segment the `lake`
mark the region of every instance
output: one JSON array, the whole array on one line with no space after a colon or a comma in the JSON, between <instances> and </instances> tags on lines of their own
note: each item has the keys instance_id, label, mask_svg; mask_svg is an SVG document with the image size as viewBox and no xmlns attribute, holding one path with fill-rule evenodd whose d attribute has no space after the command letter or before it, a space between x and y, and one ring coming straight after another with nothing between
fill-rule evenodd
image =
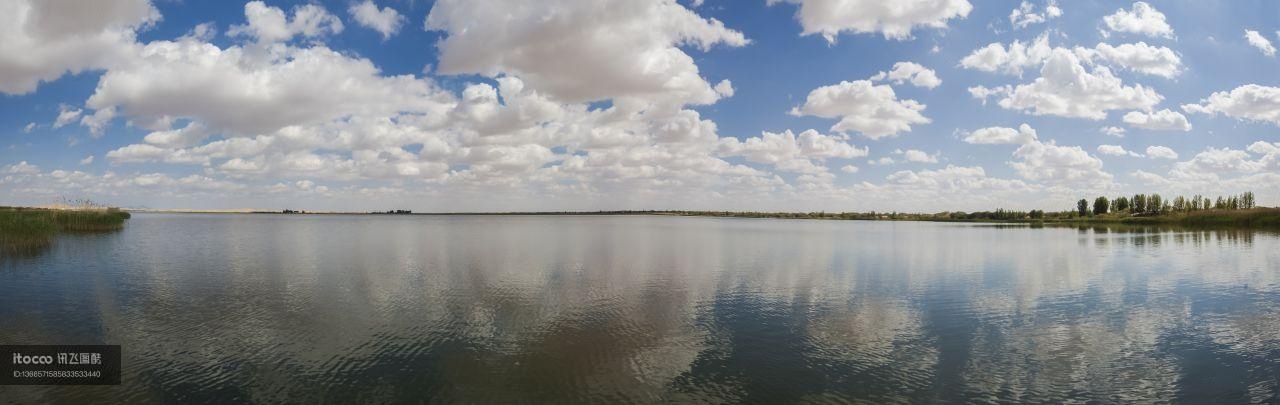
<instances>
[{"instance_id":1,"label":"lake","mask_svg":"<svg viewBox=\"0 0 1280 405\"><path fill-rule=\"evenodd\" d=\"M0 268L0 344L117 344L123 347L123 383L118 386L0 386L0 401L218 402L367 403L418 401L479 403L826 402L973 402L1280 401L1280 238L1275 233L1122 228L1040 228L975 224L624 216L399 216L176 214L139 213L119 233L61 236L45 253L5 259Z\"/></svg>"}]
</instances>

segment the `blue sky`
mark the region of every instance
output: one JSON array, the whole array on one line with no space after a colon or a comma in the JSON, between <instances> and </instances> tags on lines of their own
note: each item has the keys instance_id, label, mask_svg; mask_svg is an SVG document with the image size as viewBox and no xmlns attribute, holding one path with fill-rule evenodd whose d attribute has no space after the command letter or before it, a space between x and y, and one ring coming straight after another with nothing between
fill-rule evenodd
<instances>
[{"instance_id":1,"label":"blue sky","mask_svg":"<svg viewBox=\"0 0 1280 405\"><path fill-rule=\"evenodd\" d=\"M1274 44L1280 43L1280 5L1263 1L1092 2L913 0L886 5L861 0L705 1L556 0L532 5L509 1L224 2L109 0L86 6L78 2L7 0L0 48L0 203L41 205L69 196L125 206L153 208L367 210L399 208L435 211L647 209L814 210L891 210L1068 209L1077 197L1154 192L1173 195L1257 193L1263 205L1280 204L1280 90Z\"/></svg>"}]
</instances>

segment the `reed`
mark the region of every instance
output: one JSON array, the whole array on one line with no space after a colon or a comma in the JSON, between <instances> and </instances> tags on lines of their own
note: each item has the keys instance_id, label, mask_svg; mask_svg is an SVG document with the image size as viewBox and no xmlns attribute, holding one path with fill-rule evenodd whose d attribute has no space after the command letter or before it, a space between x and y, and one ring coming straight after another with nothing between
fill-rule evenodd
<instances>
[{"instance_id":1,"label":"reed","mask_svg":"<svg viewBox=\"0 0 1280 405\"><path fill-rule=\"evenodd\" d=\"M112 209L105 210L56 210L52 211L53 219L60 231L78 231L82 232L111 231L122 229L124 225L125 220L131 217L130 213Z\"/></svg>"},{"instance_id":2,"label":"reed","mask_svg":"<svg viewBox=\"0 0 1280 405\"><path fill-rule=\"evenodd\" d=\"M1225 226L1255 228L1280 228L1280 208L1254 208L1245 210L1213 210L1197 211L1189 213L1179 221L1184 225L1199 226Z\"/></svg>"},{"instance_id":3,"label":"reed","mask_svg":"<svg viewBox=\"0 0 1280 405\"><path fill-rule=\"evenodd\" d=\"M2 207L0 211L0 249L11 252L35 249L50 245L58 232L97 232L118 230L123 228L125 220L131 217L129 213L114 209L57 210L51 209Z\"/></svg>"},{"instance_id":4,"label":"reed","mask_svg":"<svg viewBox=\"0 0 1280 405\"><path fill-rule=\"evenodd\" d=\"M0 246L5 250L19 250L35 248L45 246L51 243L58 229L57 225L54 221L53 216L46 212L19 210L2 210L0 214Z\"/></svg>"}]
</instances>

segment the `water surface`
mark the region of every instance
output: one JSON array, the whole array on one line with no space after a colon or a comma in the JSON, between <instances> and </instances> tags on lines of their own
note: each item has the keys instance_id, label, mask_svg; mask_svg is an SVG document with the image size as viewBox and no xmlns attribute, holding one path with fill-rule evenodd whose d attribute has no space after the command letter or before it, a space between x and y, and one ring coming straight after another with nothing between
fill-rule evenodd
<instances>
[{"instance_id":1,"label":"water surface","mask_svg":"<svg viewBox=\"0 0 1280 405\"><path fill-rule=\"evenodd\" d=\"M0 344L122 344L124 383L113 387L0 387L0 400L18 401L374 403L392 401L577 403L870 401L1058 402L1067 401L1280 401L1280 238L1276 234L1233 231L997 227L969 224L620 216L383 216L136 214L121 233L64 236L43 254L6 259L0 266Z\"/></svg>"}]
</instances>

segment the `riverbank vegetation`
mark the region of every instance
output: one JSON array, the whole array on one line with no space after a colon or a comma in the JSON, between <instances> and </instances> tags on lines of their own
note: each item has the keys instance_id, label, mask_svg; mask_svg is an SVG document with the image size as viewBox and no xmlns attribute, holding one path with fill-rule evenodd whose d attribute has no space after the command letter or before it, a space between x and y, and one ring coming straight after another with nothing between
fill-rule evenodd
<instances>
[{"instance_id":1,"label":"riverbank vegetation","mask_svg":"<svg viewBox=\"0 0 1280 405\"><path fill-rule=\"evenodd\" d=\"M51 244L57 233L64 232L95 232L112 231L122 229L125 222L132 215L116 208L88 207L72 209L23 208L19 207L0 207L0 248L7 250L20 250L38 248Z\"/></svg>"},{"instance_id":2,"label":"riverbank vegetation","mask_svg":"<svg viewBox=\"0 0 1280 405\"><path fill-rule=\"evenodd\" d=\"M806 213L786 212L679 211L603 211L594 214L637 214L724 217L857 220L890 220L909 221L1055 223L1073 224L1088 223L1111 223L1145 225L1171 225L1217 227L1257 227L1280 228L1280 208L1257 208L1255 196L1251 191L1239 195L1210 198L1198 195L1190 197L1180 196L1170 200L1156 194L1140 194L1112 198L1098 197L1092 200L1082 199L1076 202L1075 209L1059 211L1030 210L1026 211L1000 209L974 212L950 211L935 213L864 212L810 212Z\"/></svg>"}]
</instances>

